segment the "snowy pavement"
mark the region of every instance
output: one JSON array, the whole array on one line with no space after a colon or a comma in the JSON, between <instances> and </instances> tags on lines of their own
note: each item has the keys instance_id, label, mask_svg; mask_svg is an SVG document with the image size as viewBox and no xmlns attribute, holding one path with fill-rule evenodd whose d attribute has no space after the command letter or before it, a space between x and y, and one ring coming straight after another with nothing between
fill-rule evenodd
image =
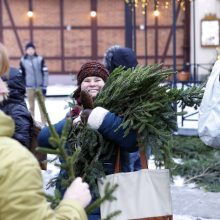
<instances>
[{"instance_id":1,"label":"snowy pavement","mask_svg":"<svg viewBox=\"0 0 220 220\"><path fill-rule=\"evenodd\" d=\"M220 220L220 193L215 193L205 192L202 190L191 185L183 185L183 179L177 177L173 185L172 183L171 190L173 207L174 219L175 220ZM65 98L46 98L46 107L51 119L52 123L56 123L63 118L68 110L68 105L69 97ZM73 91L74 87L70 86L52 86L48 88L48 95L53 94L62 94L64 95L69 94ZM45 189L47 183L51 177L58 174L59 170L52 164L48 164L48 171L42 171L44 181ZM197 129L197 121L185 121L183 128L192 129L190 128ZM40 119L39 111L36 111L36 120ZM196 114L191 117L196 120L198 118L198 114ZM178 126L181 127L181 120L182 119L178 118ZM49 193L53 193L53 188L46 191ZM194 112L191 108L186 110L190 113ZM51 154L49 157L53 157Z\"/></svg>"}]
</instances>

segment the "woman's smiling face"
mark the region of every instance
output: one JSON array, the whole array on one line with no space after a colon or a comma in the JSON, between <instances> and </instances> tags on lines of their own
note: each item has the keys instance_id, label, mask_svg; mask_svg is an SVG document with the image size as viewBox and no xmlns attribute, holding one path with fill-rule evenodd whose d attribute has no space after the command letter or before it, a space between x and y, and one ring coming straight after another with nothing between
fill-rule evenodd
<instances>
[{"instance_id":1,"label":"woman's smiling face","mask_svg":"<svg viewBox=\"0 0 220 220\"><path fill-rule=\"evenodd\" d=\"M94 76L90 76L92 77L87 77L82 81L81 86L81 90L85 90L90 94L92 98L95 98L97 95L101 90L104 86L105 84L104 80L100 77Z\"/></svg>"}]
</instances>

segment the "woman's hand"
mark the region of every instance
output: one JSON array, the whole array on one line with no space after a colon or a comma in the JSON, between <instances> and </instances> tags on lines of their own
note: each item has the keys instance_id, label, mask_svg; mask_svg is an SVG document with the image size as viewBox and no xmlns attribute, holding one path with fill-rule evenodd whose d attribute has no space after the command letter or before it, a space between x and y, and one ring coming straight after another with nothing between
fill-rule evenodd
<instances>
[{"instance_id":1,"label":"woman's hand","mask_svg":"<svg viewBox=\"0 0 220 220\"><path fill-rule=\"evenodd\" d=\"M67 189L64 195L64 200L71 200L78 201L82 206L84 208L89 204L91 200L91 196L89 188L89 185L85 182L83 182L81 177L77 177L71 184Z\"/></svg>"}]
</instances>

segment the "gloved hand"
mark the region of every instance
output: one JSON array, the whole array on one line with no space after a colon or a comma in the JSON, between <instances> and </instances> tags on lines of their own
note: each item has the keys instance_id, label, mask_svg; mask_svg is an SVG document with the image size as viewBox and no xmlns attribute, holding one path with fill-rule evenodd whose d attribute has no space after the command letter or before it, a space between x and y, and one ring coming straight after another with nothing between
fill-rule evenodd
<instances>
[{"instance_id":1,"label":"gloved hand","mask_svg":"<svg viewBox=\"0 0 220 220\"><path fill-rule=\"evenodd\" d=\"M87 123L89 115L91 114L92 110L93 109L84 109L81 114L80 117L81 117L81 121L84 123Z\"/></svg>"},{"instance_id":2,"label":"gloved hand","mask_svg":"<svg viewBox=\"0 0 220 220\"><path fill-rule=\"evenodd\" d=\"M94 107L93 99L92 98L89 93L85 90L82 90L80 93L80 98L82 105L84 109L93 109Z\"/></svg>"},{"instance_id":3,"label":"gloved hand","mask_svg":"<svg viewBox=\"0 0 220 220\"><path fill-rule=\"evenodd\" d=\"M46 88L42 88L42 94L45 96L47 92L47 89Z\"/></svg>"},{"instance_id":4,"label":"gloved hand","mask_svg":"<svg viewBox=\"0 0 220 220\"><path fill-rule=\"evenodd\" d=\"M82 112L80 116L81 116L81 119L83 123L87 123L88 118L94 107L93 99L92 98L87 91L83 90L80 93L80 98L83 108Z\"/></svg>"},{"instance_id":5,"label":"gloved hand","mask_svg":"<svg viewBox=\"0 0 220 220\"><path fill-rule=\"evenodd\" d=\"M70 200L79 202L80 205L84 208L88 205L91 200L91 194L89 189L89 185L85 182L83 182L81 177L77 177L71 184L67 189L64 195L64 200Z\"/></svg>"}]
</instances>

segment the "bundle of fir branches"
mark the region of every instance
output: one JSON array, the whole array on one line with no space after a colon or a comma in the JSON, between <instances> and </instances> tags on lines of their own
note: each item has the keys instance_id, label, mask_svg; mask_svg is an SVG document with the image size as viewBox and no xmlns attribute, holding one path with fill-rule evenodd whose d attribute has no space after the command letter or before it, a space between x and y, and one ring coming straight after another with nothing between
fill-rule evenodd
<instances>
[{"instance_id":1,"label":"bundle of fir branches","mask_svg":"<svg viewBox=\"0 0 220 220\"><path fill-rule=\"evenodd\" d=\"M167 77L174 72L170 69L163 68L163 65L159 64L155 64L144 67L137 67L133 69L123 70L123 68L118 68L113 71L103 89L96 99L95 102L95 106L101 106L118 115L123 117L123 122L121 126L125 129L125 136L132 128L138 132L140 146L144 146L144 150L150 147L154 157L156 166L164 166L169 168L172 160L168 143L173 133L177 127L177 121L176 119L177 113L174 105L179 104L183 106L192 106L197 108L201 101L203 93L203 86L198 87L194 86L187 89L170 88L168 84L163 83Z\"/></svg>"},{"instance_id":2,"label":"bundle of fir branches","mask_svg":"<svg viewBox=\"0 0 220 220\"><path fill-rule=\"evenodd\" d=\"M172 163L172 159L170 153L170 146L169 141L173 133L176 129L176 119L177 113L174 107L178 103L184 106L192 106L197 107L202 99L202 87L194 87L186 89L173 89L167 84L163 83L168 76L174 72L170 69L165 69L161 64L156 64L143 67L138 67L126 70L120 67L114 70L111 74L104 87L97 97L94 104L95 107L99 106L103 107L116 114L124 118L121 125L125 131L125 137L131 129L137 130L138 141L141 149L146 151L149 147L154 157L156 166L164 166L169 169ZM103 163L116 153L116 148L114 144L104 139L100 133L89 128L86 123L82 121L71 127L67 141L67 148L70 155L74 153L77 148L81 149L80 153L77 158L75 163L73 164L75 172L78 176L83 176L85 180L89 183L95 194L98 195L97 185L96 183L99 178L105 176L105 172ZM65 184L64 179L62 184Z\"/></svg>"},{"instance_id":3,"label":"bundle of fir branches","mask_svg":"<svg viewBox=\"0 0 220 220\"><path fill-rule=\"evenodd\" d=\"M179 104L183 106L193 106L196 108L199 104L203 95L202 87L193 87L186 89L180 89L172 88L164 82L169 75L174 73L171 69L166 69L161 65L156 64L143 67L138 67L126 70L120 67L114 70L111 74L102 90L97 97L94 104L95 107L99 106L103 107L116 114L124 118L121 125L125 131L125 137L131 129L137 130L138 143L142 150L148 151L149 147L154 157L155 163L157 167L164 166L169 169L172 164L172 160L170 152L170 139L177 126L176 121L177 113L175 109L175 104ZM96 195L98 195L97 185L96 183L99 178L105 176L105 172L103 163L116 153L116 148L114 144L104 139L100 133L89 128L85 122L81 121L71 128L67 142L68 151L71 155L76 149L76 145L81 151L74 165L74 169L77 175L83 176L90 185Z\"/></svg>"}]
</instances>

